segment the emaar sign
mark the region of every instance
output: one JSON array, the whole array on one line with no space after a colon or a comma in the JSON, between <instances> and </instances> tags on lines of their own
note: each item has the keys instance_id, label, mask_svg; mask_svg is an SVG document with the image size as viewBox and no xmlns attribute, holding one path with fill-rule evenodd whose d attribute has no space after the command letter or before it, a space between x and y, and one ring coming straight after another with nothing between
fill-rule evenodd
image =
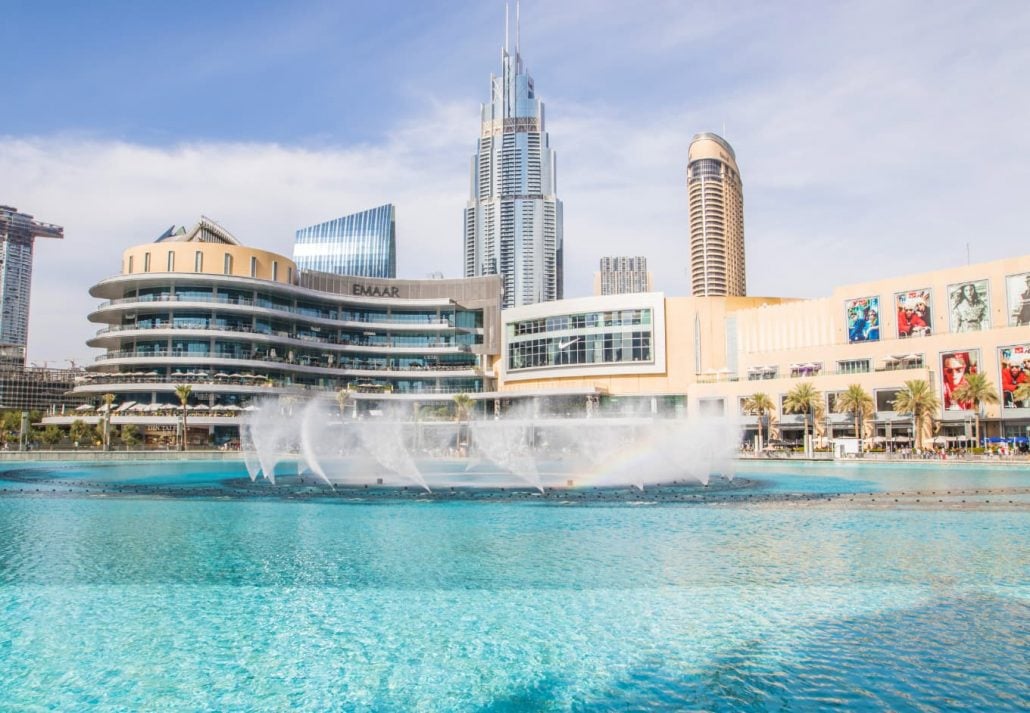
<instances>
[{"instance_id":1,"label":"emaar sign","mask_svg":"<svg viewBox=\"0 0 1030 713\"><path fill-rule=\"evenodd\" d=\"M395 286L379 286L356 284L352 284L352 294L356 296L381 297L385 297L398 298L400 290Z\"/></svg>"}]
</instances>

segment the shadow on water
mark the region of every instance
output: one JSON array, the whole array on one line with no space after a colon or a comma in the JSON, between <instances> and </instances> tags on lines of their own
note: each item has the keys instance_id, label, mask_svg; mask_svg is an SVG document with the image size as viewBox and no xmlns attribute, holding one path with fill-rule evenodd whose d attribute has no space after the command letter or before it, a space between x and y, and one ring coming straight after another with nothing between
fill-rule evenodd
<instances>
[{"instance_id":1,"label":"shadow on water","mask_svg":"<svg viewBox=\"0 0 1030 713\"><path fill-rule=\"evenodd\" d=\"M1030 603L988 595L940 598L921 607L815 624L799 648L776 644L775 639L755 641L721 656L699 672L678 668L675 661L653 659L634 668L600 695L575 702L571 709L581 711L703 710L708 711L913 710L1025 711L1030 692ZM547 687L540 691L545 697L526 702L528 709L546 708ZM495 710L518 710L501 706Z\"/></svg>"}]
</instances>

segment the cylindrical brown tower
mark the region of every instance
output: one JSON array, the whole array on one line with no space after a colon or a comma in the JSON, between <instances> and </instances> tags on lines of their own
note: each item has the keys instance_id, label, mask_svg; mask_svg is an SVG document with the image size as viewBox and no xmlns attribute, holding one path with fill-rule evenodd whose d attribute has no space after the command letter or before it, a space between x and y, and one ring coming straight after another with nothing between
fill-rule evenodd
<instances>
[{"instance_id":1,"label":"cylindrical brown tower","mask_svg":"<svg viewBox=\"0 0 1030 713\"><path fill-rule=\"evenodd\" d=\"M724 139L713 133L698 133L693 139L688 152L687 184L688 188L692 294L696 296L746 296L746 286L742 184L733 149Z\"/></svg>"}]
</instances>

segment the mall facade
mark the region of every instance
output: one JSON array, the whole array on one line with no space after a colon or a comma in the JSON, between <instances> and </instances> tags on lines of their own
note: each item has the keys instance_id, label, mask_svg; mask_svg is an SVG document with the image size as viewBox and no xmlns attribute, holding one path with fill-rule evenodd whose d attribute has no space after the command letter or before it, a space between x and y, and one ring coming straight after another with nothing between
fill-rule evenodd
<instances>
[{"instance_id":1,"label":"mall facade","mask_svg":"<svg viewBox=\"0 0 1030 713\"><path fill-rule=\"evenodd\" d=\"M509 397L532 394L561 400L570 412L577 398L586 412L606 403L633 412L649 411L658 415L709 414L740 419L748 442L757 433L757 418L744 413L743 401L755 393L766 393L778 407L772 416L773 436L788 441L801 440L804 416L784 412L782 399L800 382L810 382L821 394L823 406L814 426L817 440L855 435L853 415L834 411L834 398L852 384L860 384L874 399L876 412L863 436L881 442L903 442L913 436L911 417L897 413L892 402L907 380L927 380L941 400L937 437L957 441L973 434L974 407L951 396L970 373L984 373L998 390L999 403L982 407L987 436L1026 437L1030 431L1030 403L1013 399L1014 388L1030 379L1030 256L837 287L831 297L807 300L752 297L667 297L658 293L581 298L504 311L503 359L497 366L499 390Z\"/></svg>"},{"instance_id":2,"label":"mall facade","mask_svg":"<svg viewBox=\"0 0 1030 713\"><path fill-rule=\"evenodd\" d=\"M957 439L971 435L974 409L951 396L969 373L983 373L999 389L999 403L983 407L987 436L1025 437L1030 427L1030 403L1013 399L1016 386L1030 380L1030 256L844 286L821 299L731 296L669 297L657 292L574 298L501 310L502 282L497 275L451 280L390 280L299 270L288 257L244 246L218 225L204 218L190 230L180 229L124 252L120 274L93 285L89 294L103 300L88 317L101 327L88 344L105 350L75 383L73 395L90 403L53 410L43 423L67 425L76 420L140 425L152 444L173 439L180 420L176 386L190 385L189 434L196 445L235 439L241 415L265 397L330 398L347 389L358 412L374 416L390 401L451 405L455 394L469 393L481 414L498 414L529 400L535 413L557 416L608 413L651 414L660 417L711 415L740 419L747 443L757 432L757 418L744 412L744 400L763 392L776 404L772 437L800 441L804 417L783 410L783 397L799 383L810 382L824 401L814 425L817 440L855 435L852 415L835 411L834 399L851 384L859 384L873 397L877 410L863 436L888 442L912 436L912 417L897 413L892 402L907 380L928 380L941 400L939 437ZM110 415L103 414L102 395L114 394Z\"/></svg>"},{"instance_id":3,"label":"mall facade","mask_svg":"<svg viewBox=\"0 0 1030 713\"><path fill-rule=\"evenodd\" d=\"M500 276L450 280L391 280L302 271L286 256L244 246L217 224L204 218L191 229L170 231L154 242L125 250L120 273L91 287L90 296L103 300L88 317L101 327L87 345L104 349L74 387L75 395L92 401L75 409L53 409L43 424L69 425L76 418L93 424L107 418L113 426L132 424L141 428L148 443L173 442L182 412L175 387L188 384L192 391L187 417L192 444L218 444L238 438L239 417L265 396L305 398L348 390L356 409L368 411L384 400L450 403L456 393L482 394L494 390L492 368L500 347ZM114 394L110 415L104 413L103 394Z\"/></svg>"}]
</instances>

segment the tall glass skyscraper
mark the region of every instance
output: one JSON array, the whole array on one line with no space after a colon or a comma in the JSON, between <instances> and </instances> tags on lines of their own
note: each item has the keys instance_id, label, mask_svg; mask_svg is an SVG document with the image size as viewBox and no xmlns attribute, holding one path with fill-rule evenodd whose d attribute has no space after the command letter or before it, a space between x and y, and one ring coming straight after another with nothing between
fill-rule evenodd
<instances>
[{"instance_id":1,"label":"tall glass skyscraper","mask_svg":"<svg viewBox=\"0 0 1030 713\"><path fill-rule=\"evenodd\" d=\"M493 274L502 275L504 308L560 299L563 295L562 203L556 196L555 158L544 125L544 107L536 95L533 79L526 72L519 51L518 9L516 11L515 54L510 53L506 18L505 43L501 53L501 77L491 76L491 102L481 105L481 129L476 155L472 158L470 198L464 213L464 276L469 277Z\"/></svg>"},{"instance_id":2,"label":"tall glass skyscraper","mask_svg":"<svg viewBox=\"0 0 1030 713\"><path fill-rule=\"evenodd\" d=\"M27 342L34 239L38 237L63 238L63 228L37 221L30 215L20 213L14 208L0 205L0 345L20 348L23 354Z\"/></svg>"},{"instance_id":3,"label":"tall glass skyscraper","mask_svg":"<svg viewBox=\"0 0 1030 713\"><path fill-rule=\"evenodd\" d=\"M296 234L293 257L298 268L302 270L312 270L342 275L383 278L396 278L395 208L391 203L378 207L298 230Z\"/></svg>"}]
</instances>

